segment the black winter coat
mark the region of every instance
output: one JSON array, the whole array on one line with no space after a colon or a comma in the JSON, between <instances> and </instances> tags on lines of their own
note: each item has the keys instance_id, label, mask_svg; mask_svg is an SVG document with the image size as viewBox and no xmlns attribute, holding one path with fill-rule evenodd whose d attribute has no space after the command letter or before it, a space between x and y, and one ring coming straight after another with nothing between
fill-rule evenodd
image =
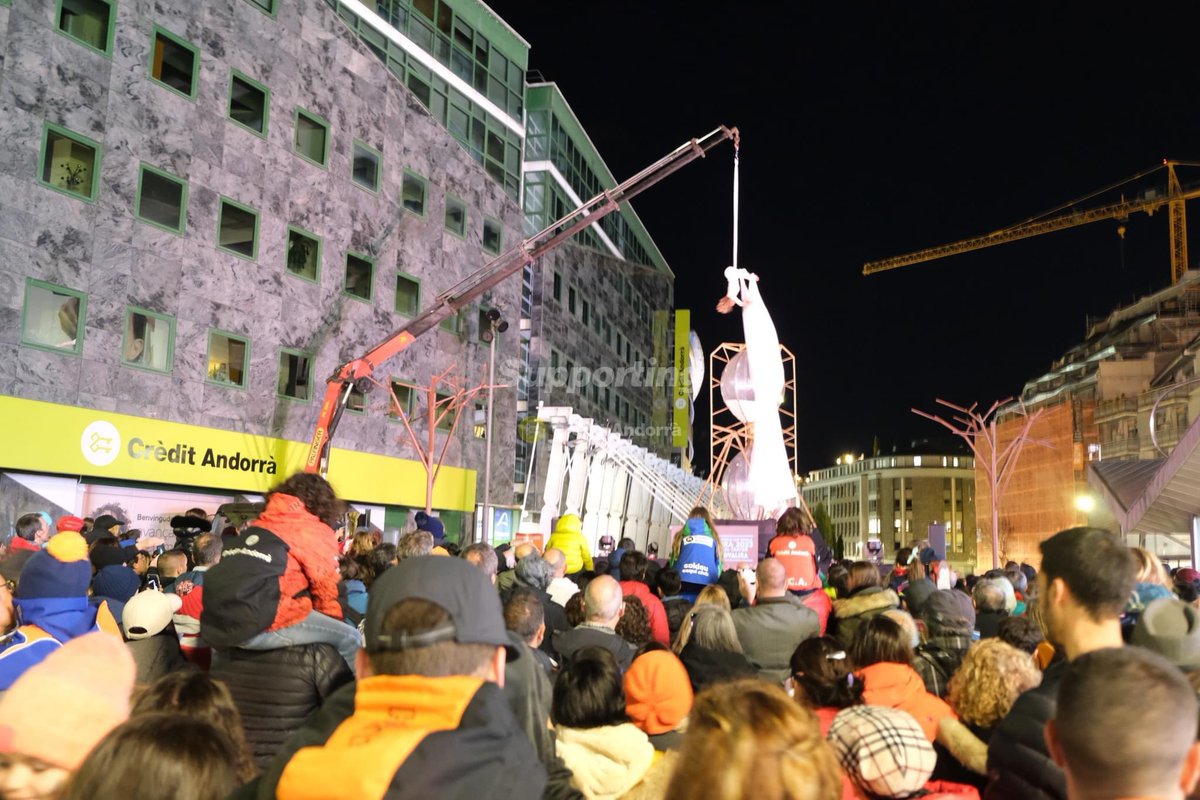
<instances>
[{"instance_id":1,"label":"black winter coat","mask_svg":"<svg viewBox=\"0 0 1200 800\"><path fill-rule=\"evenodd\" d=\"M140 685L152 684L166 675L176 671L193 671L198 668L184 657L177 637L171 625L168 629L147 638L128 641L126 644L133 657L136 667L136 682Z\"/></svg>"},{"instance_id":2,"label":"black winter coat","mask_svg":"<svg viewBox=\"0 0 1200 800\"><path fill-rule=\"evenodd\" d=\"M1019 697L1006 717L995 726L989 742L987 765L989 782L984 796L985 800L1007 800L1014 797L1023 800L1063 800L1067 797L1065 776L1048 754L1044 738L1045 723L1056 716L1058 686L1066 667L1065 662L1048 669L1044 674L1042 683Z\"/></svg>"},{"instance_id":3,"label":"black winter coat","mask_svg":"<svg viewBox=\"0 0 1200 800\"><path fill-rule=\"evenodd\" d=\"M214 653L210 676L227 684L241 716L247 740L257 764L264 768L278 752L287 737L300 728L313 712L320 708L326 697L342 686L354 682L354 676L338 651L329 644L317 643L263 651L232 649Z\"/></svg>"}]
</instances>

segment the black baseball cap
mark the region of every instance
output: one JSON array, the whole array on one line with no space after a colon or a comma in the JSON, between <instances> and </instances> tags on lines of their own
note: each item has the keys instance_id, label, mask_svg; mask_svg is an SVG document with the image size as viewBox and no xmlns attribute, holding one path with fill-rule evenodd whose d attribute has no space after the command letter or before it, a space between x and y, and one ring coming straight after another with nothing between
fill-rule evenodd
<instances>
[{"instance_id":1,"label":"black baseball cap","mask_svg":"<svg viewBox=\"0 0 1200 800\"><path fill-rule=\"evenodd\" d=\"M509 661L518 658L521 651L512 645L506 631L499 596L495 588L482 571L466 560L441 556L422 556L405 560L384 572L372 585L365 622L365 646L368 653L394 651L429 646L446 640L463 644L483 644L505 647ZM444 609L450 617L450 623L442 628L420 634L394 637L380 632L383 618L393 606L404 600L413 598L428 601Z\"/></svg>"},{"instance_id":2,"label":"black baseball cap","mask_svg":"<svg viewBox=\"0 0 1200 800\"><path fill-rule=\"evenodd\" d=\"M115 525L125 526L127 522L119 519L112 515L108 514L104 514L96 519L93 525L93 529L99 531L106 531Z\"/></svg>"}]
</instances>

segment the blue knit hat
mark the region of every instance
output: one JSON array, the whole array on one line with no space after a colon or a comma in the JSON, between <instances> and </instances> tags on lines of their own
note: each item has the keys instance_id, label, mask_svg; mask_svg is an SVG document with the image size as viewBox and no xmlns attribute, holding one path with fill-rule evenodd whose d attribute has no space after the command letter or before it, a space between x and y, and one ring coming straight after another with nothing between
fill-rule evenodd
<instances>
[{"instance_id":1,"label":"blue knit hat","mask_svg":"<svg viewBox=\"0 0 1200 800\"><path fill-rule=\"evenodd\" d=\"M98 597L110 598L122 602L126 602L136 594L141 585L141 581L138 575L129 567L125 565L115 565L102 568L93 579L92 583L93 593Z\"/></svg>"},{"instance_id":2,"label":"blue knit hat","mask_svg":"<svg viewBox=\"0 0 1200 800\"><path fill-rule=\"evenodd\" d=\"M426 531L430 533L435 541L439 543L443 541L445 536L444 526L441 520L436 517L426 515L421 511L414 517L417 524L417 529Z\"/></svg>"},{"instance_id":3,"label":"blue knit hat","mask_svg":"<svg viewBox=\"0 0 1200 800\"><path fill-rule=\"evenodd\" d=\"M86 597L91 579L91 567L84 538L78 532L66 531L52 536L44 549L33 555L23 567L15 596L19 599Z\"/></svg>"}]
</instances>

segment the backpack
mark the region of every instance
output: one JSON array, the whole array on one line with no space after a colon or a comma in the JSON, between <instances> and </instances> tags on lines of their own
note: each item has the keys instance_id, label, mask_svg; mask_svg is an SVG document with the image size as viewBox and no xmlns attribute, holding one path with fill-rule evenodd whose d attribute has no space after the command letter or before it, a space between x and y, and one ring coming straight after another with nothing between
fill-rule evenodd
<instances>
[{"instance_id":1,"label":"backpack","mask_svg":"<svg viewBox=\"0 0 1200 800\"><path fill-rule=\"evenodd\" d=\"M280 580L287 567L290 548L286 542L266 528L248 527L243 535L229 541L222 553L221 560L206 572L204 583L204 605L201 615L201 634L205 641L215 649L236 647L269 628L277 615L280 598Z\"/></svg>"}]
</instances>

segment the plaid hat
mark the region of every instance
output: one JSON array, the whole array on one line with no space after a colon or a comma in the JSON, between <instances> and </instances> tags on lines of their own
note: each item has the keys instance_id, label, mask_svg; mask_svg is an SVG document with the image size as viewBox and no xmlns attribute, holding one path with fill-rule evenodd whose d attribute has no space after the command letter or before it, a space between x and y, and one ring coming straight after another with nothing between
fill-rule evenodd
<instances>
[{"instance_id":1,"label":"plaid hat","mask_svg":"<svg viewBox=\"0 0 1200 800\"><path fill-rule=\"evenodd\" d=\"M685 668L679 658L671 651L659 650L645 653L634 660L624 677L627 715L635 725L649 735L661 734L673 730L690 712L693 702L693 691Z\"/></svg>"},{"instance_id":2,"label":"plaid hat","mask_svg":"<svg viewBox=\"0 0 1200 800\"><path fill-rule=\"evenodd\" d=\"M959 632L964 631L969 632L974 630L976 619L976 613L971 599L961 592L954 590L937 590L928 597L922 607L921 616L930 635L945 631Z\"/></svg>"},{"instance_id":3,"label":"plaid hat","mask_svg":"<svg viewBox=\"0 0 1200 800\"><path fill-rule=\"evenodd\" d=\"M908 712L887 707L859 705L843 709L836 715L826 737L833 747L845 772L855 784L868 793L886 798L906 798L920 792L931 776L936 762L936 753L917 721Z\"/></svg>"},{"instance_id":4,"label":"plaid hat","mask_svg":"<svg viewBox=\"0 0 1200 800\"><path fill-rule=\"evenodd\" d=\"M135 679L135 665L128 649L118 636L109 633L95 632L71 639L21 675L0 699L0 752L23 754L71 771L78 768L90 750L114 728L128 717L130 695Z\"/></svg>"},{"instance_id":5,"label":"plaid hat","mask_svg":"<svg viewBox=\"0 0 1200 800\"><path fill-rule=\"evenodd\" d=\"M57 532L70 531L81 532L83 528L84 522L82 518L75 516L68 515L59 518L56 525Z\"/></svg>"},{"instance_id":6,"label":"plaid hat","mask_svg":"<svg viewBox=\"0 0 1200 800\"><path fill-rule=\"evenodd\" d=\"M92 568L88 558L86 542L79 533L68 531L57 534L50 538L44 549L30 557L23 567L15 595L16 599L51 598L65 598L86 596L90 585Z\"/></svg>"},{"instance_id":7,"label":"plaid hat","mask_svg":"<svg viewBox=\"0 0 1200 800\"><path fill-rule=\"evenodd\" d=\"M182 606L182 598L178 595L149 589L133 596L125 605L122 618L126 637L131 640L146 639L163 631L172 620L173 616Z\"/></svg>"},{"instance_id":8,"label":"plaid hat","mask_svg":"<svg viewBox=\"0 0 1200 800\"><path fill-rule=\"evenodd\" d=\"M121 520L110 514L104 514L96 519L93 526L93 530L101 532L106 532L115 525L123 526L127 525L126 521Z\"/></svg>"},{"instance_id":9,"label":"plaid hat","mask_svg":"<svg viewBox=\"0 0 1200 800\"><path fill-rule=\"evenodd\" d=\"M520 653L507 636L499 596L491 582L477 567L463 559L431 556L408 558L384 572L372 585L365 622L365 649L372 653L424 647L447 641L463 644L482 644L506 647L509 660L518 658ZM428 601L444 609L450 617L450 623L442 628L415 635L390 635L381 632L383 618L390 609L401 601L414 598Z\"/></svg>"},{"instance_id":10,"label":"plaid hat","mask_svg":"<svg viewBox=\"0 0 1200 800\"><path fill-rule=\"evenodd\" d=\"M1177 667L1188 670L1200 668L1200 614L1195 607L1176 598L1162 598L1149 603L1141 614L1132 633L1132 643L1163 656Z\"/></svg>"}]
</instances>

